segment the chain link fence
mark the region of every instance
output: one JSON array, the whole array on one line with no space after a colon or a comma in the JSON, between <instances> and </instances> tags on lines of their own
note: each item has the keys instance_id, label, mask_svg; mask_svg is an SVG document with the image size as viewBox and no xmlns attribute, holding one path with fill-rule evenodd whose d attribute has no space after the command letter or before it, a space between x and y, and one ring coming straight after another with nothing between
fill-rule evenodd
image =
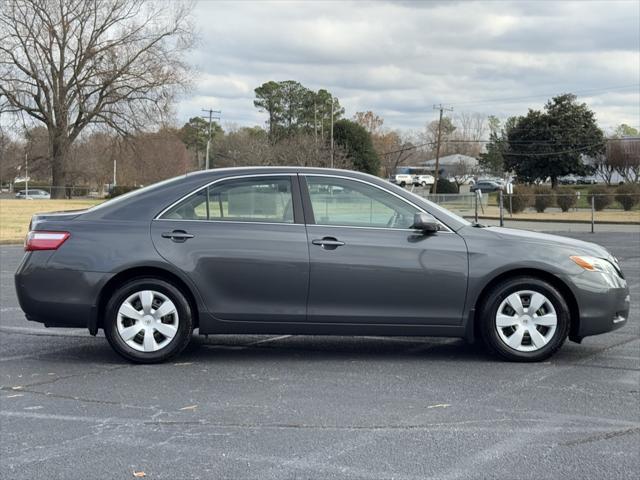
<instances>
[{"instance_id":1,"label":"chain link fence","mask_svg":"<svg viewBox=\"0 0 640 480\"><path fill-rule=\"evenodd\" d=\"M596 193L583 190L564 190L548 193L516 192L509 194L501 192L481 193L430 194L427 188L410 188L414 193L462 216L477 222L483 219L499 220L501 226L505 220L544 221L591 224L592 232L597 223L606 224L640 224L640 187L629 183L629 192L621 191L606 193ZM0 190L0 198L7 199L11 198L41 200L52 198L99 200L127 192L137 187L120 186L110 189L107 184L102 189L86 186L77 186L55 187L30 181L28 187L23 183L3 186Z\"/></svg>"},{"instance_id":2,"label":"chain link fence","mask_svg":"<svg viewBox=\"0 0 640 480\"><path fill-rule=\"evenodd\" d=\"M39 199L59 198L68 199L96 199L107 198L110 194L109 188L98 189L94 187L86 186L76 186L54 187L49 185L36 182L29 182L28 184L22 183L10 185L5 185L0 188L0 198Z\"/></svg>"},{"instance_id":3,"label":"chain link fence","mask_svg":"<svg viewBox=\"0 0 640 480\"><path fill-rule=\"evenodd\" d=\"M501 227L505 220L540 221L590 224L593 232L597 223L606 224L619 224L640 225L640 193L602 193L576 192L508 194L501 192L479 194L475 193L449 194L430 194L425 190L413 190L416 194L475 222L484 219L499 220Z\"/></svg>"}]
</instances>

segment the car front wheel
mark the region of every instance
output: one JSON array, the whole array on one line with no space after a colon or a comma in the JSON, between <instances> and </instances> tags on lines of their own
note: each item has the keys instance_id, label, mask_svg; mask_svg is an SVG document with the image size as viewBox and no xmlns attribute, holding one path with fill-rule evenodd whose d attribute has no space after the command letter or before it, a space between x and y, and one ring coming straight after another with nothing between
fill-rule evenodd
<instances>
[{"instance_id":1,"label":"car front wheel","mask_svg":"<svg viewBox=\"0 0 640 480\"><path fill-rule=\"evenodd\" d=\"M153 278L140 278L127 283L115 292L108 303L105 314L104 329L107 339L114 350L128 360L139 363L158 363L177 355L186 347L190 340L193 327L192 313L189 303L181 291L171 284L161 279Z\"/></svg>"},{"instance_id":2,"label":"car front wheel","mask_svg":"<svg viewBox=\"0 0 640 480\"><path fill-rule=\"evenodd\" d=\"M505 281L493 288L485 300L480 311L480 324L483 340L489 349L508 360L526 362L541 361L553 355L563 344L568 334L570 323L570 313L566 301L554 286L540 279L524 277L519 277Z\"/></svg>"}]
</instances>

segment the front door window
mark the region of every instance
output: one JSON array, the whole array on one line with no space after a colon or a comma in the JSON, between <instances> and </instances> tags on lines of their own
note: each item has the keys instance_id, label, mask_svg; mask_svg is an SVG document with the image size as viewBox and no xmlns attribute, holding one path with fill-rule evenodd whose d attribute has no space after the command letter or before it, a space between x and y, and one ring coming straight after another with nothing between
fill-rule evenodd
<instances>
[{"instance_id":1,"label":"front door window","mask_svg":"<svg viewBox=\"0 0 640 480\"><path fill-rule=\"evenodd\" d=\"M408 229L413 223L414 214L418 212L416 208L392 194L374 186L364 183L352 180L338 178L315 176L306 176L311 202L316 225Z\"/></svg>"}]
</instances>

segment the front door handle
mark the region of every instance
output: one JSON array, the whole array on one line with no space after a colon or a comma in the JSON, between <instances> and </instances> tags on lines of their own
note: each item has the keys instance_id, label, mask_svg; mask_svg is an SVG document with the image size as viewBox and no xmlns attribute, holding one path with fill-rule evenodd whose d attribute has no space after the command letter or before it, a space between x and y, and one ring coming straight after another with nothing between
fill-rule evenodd
<instances>
[{"instance_id":1,"label":"front door handle","mask_svg":"<svg viewBox=\"0 0 640 480\"><path fill-rule=\"evenodd\" d=\"M171 232L164 232L161 234L162 238L168 238L175 242L181 243L186 241L187 239L194 238L194 235L182 230L175 230Z\"/></svg>"},{"instance_id":2,"label":"front door handle","mask_svg":"<svg viewBox=\"0 0 640 480\"><path fill-rule=\"evenodd\" d=\"M338 247L346 244L344 242L340 241L333 237L325 237L321 239L316 239L312 240L312 244L320 246L326 250L332 250Z\"/></svg>"}]
</instances>

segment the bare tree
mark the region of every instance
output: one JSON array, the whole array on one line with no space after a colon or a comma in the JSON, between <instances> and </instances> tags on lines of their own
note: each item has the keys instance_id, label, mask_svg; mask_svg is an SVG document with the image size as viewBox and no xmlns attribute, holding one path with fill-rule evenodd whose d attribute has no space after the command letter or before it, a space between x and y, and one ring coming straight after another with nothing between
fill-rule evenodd
<instances>
[{"instance_id":1,"label":"bare tree","mask_svg":"<svg viewBox=\"0 0 640 480\"><path fill-rule=\"evenodd\" d=\"M478 157L482 151L483 144L482 139L486 131L486 120L484 116L478 113L461 112L455 115L454 118L444 117L442 125L442 143L440 151L442 157L454 154L461 154L474 157ZM422 141L427 144L425 149L429 158L435 158L435 150L437 141L438 127L438 121L433 121L426 124L425 129L421 137Z\"/></svg>"},{"instance_id":2,"label":"bare tree","mask_svg":"<svg viewBox=\"0 0 640 480\"><path fill-rule=\"evenodd\" d=\"M354 121L365 128L372 136L379 134L384 123L384 119L371 111L365 112L358 112L354 115L353 120Z\"/></svg>"},{"instance_id":3,"label":"bare tree","mask_svg":"<svg viewBox=\"0 0 640 480\"><path fill-rule=\"evenodd\" d=\"M447 146L447 153L453 154L457 153L478 158L481 152L483 144L481 142L486 130L485 116L477 113L462 112L456 115L455 121L456 129L453 133Z\"/></svg>"},{"instance_id":4,"label":"bare tree","mask_svg":"<svg viewBox=\"0 0 640 480\"><path fill-rule=\"evenodd\" d=\"M48 152L51 162L52 185L57 188L64 185L65 165L72 143L88 125L105 125L123 134L154 124L165 115L176 92L187 84L188 74L184 53L193 43L193 29L189 22L190 5L179 2L155 2L143 0L2 0L0 8L0 111L23 112L46 126L48 133ZM62 189L54 189L52 196L63 196Z\"/></svg>"},{"instance_id":5,"label":"bare tree","mask_svg":"<svg viewBox=\"0 0 640 480\"><path fill-rule=\"evenodd\" d=\"M616 169L615 165L611 164L607 155L605 154L599 154L590 159L590 166L594 168L595 174L603 180L607 185L611 185L613 174L615 173Z\"/></svg>"},{"instance_id":6,"label":"bare tree","mask_svg":"<svg viewBox=\"0 0 640 480\"><path fill-rule=\"evenodd\" d=\"M328 145L323 145L319 147L313 134L299 134L284 138L276 143L271 142L266 132L260 128L245 128L231 129L221 138L216 143L214 154L216 166L223 167L234 166L291 165L321 167L328 167L331 163L331 152ZM342 148L336 146L334 150L334 165L338 168L353 168L353 164Z\"/></svg>"},{"instance_id":7,"label":"bare tree","mask_svg":"<svg viewBox=\"0 0 640 480\"><path fill-rule=\"evenodd\" d=\"M453 164L447 171L451 178L451 179L456 185L459 191L461 186L465 184L480 172L476 164L473 163L464 159L460 159L460 160Z\"/></svg>"},{"instance_id":8,"label":"bare tree","mask_svg":"<svg viewBox=\"0 0 640 480\"><path fill-rule=\"evenodd\" d=\"M11 184L13 180L19 172L19 169L23 163L24 155L24 148L20 143L10 138L10 136L0 123L0 186L4 186L6 183Z\"/></svg>"},{"instance_id":9,"label":"bare tree","mask_svg":"<svg viewBox=\"0 0 640 480\"><path fill-rule=\"evenodd\" d=\"M615 138L607 142L606 156L608 165L613 167L626 182L636 182L640 181L640 138Z\"/></svg>"},{"instance_id":10,"label":"bare tree","mask_svg":"<svg viewBox=\"0 0 640 480\"><path fill-rule=\"evenodd\" d=\"M402 136L397 131L392 131L385 134L382 138L382 148L379 154L381 159L381 164L384 176L389 177L395 174L398 167L412 162L415 164L419 163L421 153L416 147L417 142L411 134L406 134ZM374 141L374 147L378 147Z\"/></svg>"}]
</instances>

